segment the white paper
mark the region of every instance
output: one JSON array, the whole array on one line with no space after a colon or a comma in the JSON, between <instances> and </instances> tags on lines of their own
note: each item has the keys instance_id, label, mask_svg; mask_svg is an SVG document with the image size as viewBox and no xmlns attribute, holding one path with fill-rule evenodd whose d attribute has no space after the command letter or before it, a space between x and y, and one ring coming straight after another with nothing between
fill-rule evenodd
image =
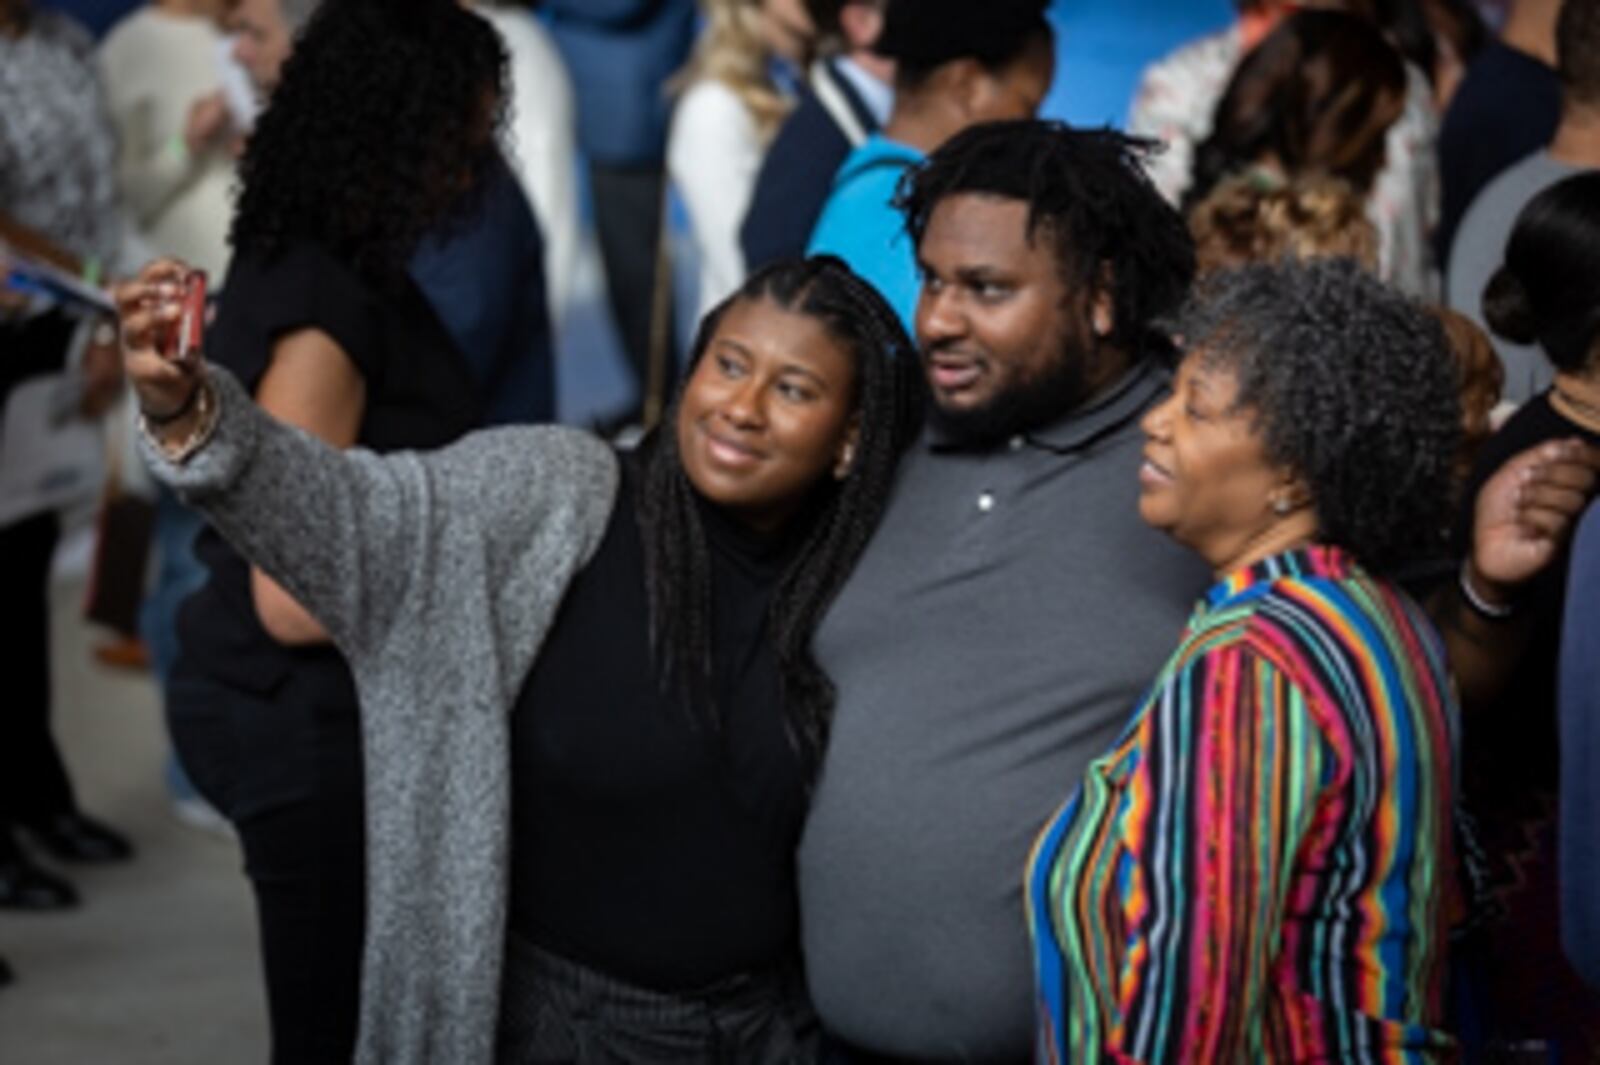
<instances>
[{"instance_id":1,"label":"white paper","mask_svg":"<svg viewBox=\"0 0 1600 1065\"><path fill-rule=\"evenodd\" d=\"M59 374L31 378L15 386L8 397L0 430L0 527L32 515L61 508L92 498L99 491L104 477L104 447L99 427L77 415L81 386L73 375Z\"/></svg>"}]
</instances>

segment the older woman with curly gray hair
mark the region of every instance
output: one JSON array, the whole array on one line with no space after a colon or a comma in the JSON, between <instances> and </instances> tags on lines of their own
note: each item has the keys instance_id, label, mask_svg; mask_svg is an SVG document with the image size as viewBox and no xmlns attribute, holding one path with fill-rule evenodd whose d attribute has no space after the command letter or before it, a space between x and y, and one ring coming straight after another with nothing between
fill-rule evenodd
<instances>
[{"instance_id":1,"label":"older woman with curly gray hair","mask_svg":"<svg viewBox=\"0 0 1600 1065\"><path fill-rule=\"evenodd\" d=\"M1441 1030L1445 886L1450 868L1456 685L1471 697L1493 685L1507 637L1504 597L1551 568L1600 472L1600 451L1576 439L1550 440L1511 456L1476 492L1459 580L1430 598L1433 623L1397 583L1399 574L1440 555L1460 413L1456 369L1437 319L1344 259L1246 267L1211 275L1176 324L1184 355L1171 397L1148 412L1139 502L1142 517L1203 556L1218 577L1115 748L1090 766L1079 791L1044 828L1029 868L1028 893L1040 1004L1040 1047L1046 1060L1431 1060L1452 1057L1453 1040Z\"/></svg>"},{"instance_id":2,"label":"older woman with curly gray hair","mask_svg":"<svg viewBox=\"0 0 1600 1065\"><path fill-rule=\"evenodd\" d=\"M1451 497L1450 469L1459 423L1454 365L1436 320L1346 260L1242 268L1212 276L1180 321L1184 356L1170 397L1147 414L1138 506L1145 520L1201 554L1218 577L1116 747L1092 765L1079 791L1048 825L1037 846L1028 881L1041 1007L1041 1044L1062 1061L1139 1060L1419 1060L1448 1056L1453 1041L1441 1030L1455 708L1441 640L1423 611L1389 576L1412 560L1435 553Z\"/></svg>"}]
</instances>

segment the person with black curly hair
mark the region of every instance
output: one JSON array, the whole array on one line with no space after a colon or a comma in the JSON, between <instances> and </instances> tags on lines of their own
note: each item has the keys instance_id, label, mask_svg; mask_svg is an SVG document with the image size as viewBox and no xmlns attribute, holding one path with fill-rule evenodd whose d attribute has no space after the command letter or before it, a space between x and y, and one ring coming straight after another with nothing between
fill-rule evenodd
<instances>
[{"instance_id":1,"label":"person with black curly hair","mask_svg":"<svg viewBox=\"0 0 1600 1065\"><path fill-rule=\"evenodd\" d=\"M234 253L211 334L213 349L266 412L335 446L387 451L442 446L485 421L488 405L461 350L408 271L425 239L463 224L491 170L504 82L502 53L493 29L449 0L326 0L303 27L240 161L240 189L230 237ZM179 650L165 698L175 748L201 794L229 819L240 837L257 907L274 1062L348 1062L356 1042L364 913L362 779L357 693L349 667L317 619L210 529L195 542L207 582L178 609Z\"/></svg>"},{"instance_id":2,"label":"person with black curly hair","mask_svg":"<svg viewBox=\"0 0 1600 1065\"><path fill-rule=\"evenodd\" d=\"M1030 865L1029 888L1044 1060L1092 1063L1104 1060L1450 1060L1454 1042L1442 1029L1456 707L1443 644L1427 615L1392 579L1406 565L1431 556L1453 497L1450 470L1460 425L1454 361L1437 320L1347 259L1248 266L1211 275L1174 326L1186 351L1169 396L1145 415L1139 514L1205 560L1216 579L1116 745L1089 766L1080 788L1045 829Z\"/></svg>"}]
</instances>

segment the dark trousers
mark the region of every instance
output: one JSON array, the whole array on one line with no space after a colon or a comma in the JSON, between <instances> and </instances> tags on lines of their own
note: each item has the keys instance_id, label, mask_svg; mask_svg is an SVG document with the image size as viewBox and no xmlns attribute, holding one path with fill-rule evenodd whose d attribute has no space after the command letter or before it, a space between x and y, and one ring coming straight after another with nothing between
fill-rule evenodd
<instances>
[{"instance_id":1,"label":"dark trousers","mask_svg":"<svg viewBox=\"0 0 1600 1065\"><path fill-rule=\"evenodd\" d=\"M798 963L768 973L734 977L694 992L666 993L631 985L543 950L512 934L508 936L496 1059L502 1065L551 1065L577 1062L586 1065L811 1065L818 1062L820 1031Z\"/></svg>"},{"instance_id":2,"label":"dark trousers","mask_svg":"<svg viewBox=\"0 0 1600 1065\"><path fill-rule=\"evenodd\" d=\"M26 518L0 528L0 599L8 616L6 694L0 698L0 826L76 810L71 786L50 726L51 696L48 583L50 566L58 536L58 521L53 512Z\"/></svg>"},{"instance_id":3,"label":"dark trousers","mask_svg":"<svg viewBox=\"0 0 1600 1065\"><path fill-rule=\"evenodd\" d=\"M356 707L319 706L288 677L270 693L249 693L196 674L181 657L169 685L167 702L174 745L197 790L232 822L241 840L247 873L255 896L275 1065L347 1065L353 1054L358 1031L360 974L365 905L362 770Z\"/></svg>"},{"instance_id":4,"label":"dark trousers","mask_svg":"<svg viewBox=\"0 0 1600 1065\"><path fill-rule=\"evenodd\" d=\"M642 395L648 384L652 305L657 273L665 174L659 167L610 167L591 164L589 174L599 241L610 307L626 356ZM664 322L670 354L672 333L669 302L668 320ZM673 370L668 366L668 385Z\"/></svg>"},{"instance_id":5,"label":"dark trousers","mask_svg":"<svg viewBox=\"0 0 1600 1065\"><path fill-rule=\"evenodd\" d=\"M77 809L67 773L51 731L49 571L60 528L53 512L26 517L0 528L0 598L9 619L6 656L5 693L0 698L0 832L9 824ZM60 370L75 324L63 315L53 313L18 323L0 323L0 411L14 385L34 376Z\"/></svg>"}]
</instances>

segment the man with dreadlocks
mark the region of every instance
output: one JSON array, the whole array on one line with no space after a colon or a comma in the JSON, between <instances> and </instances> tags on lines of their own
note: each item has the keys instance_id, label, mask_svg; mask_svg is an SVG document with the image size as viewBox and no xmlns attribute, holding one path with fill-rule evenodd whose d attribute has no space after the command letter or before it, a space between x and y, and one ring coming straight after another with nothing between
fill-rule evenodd
<instances>
[{"instance_id":1,"label":"man with dreadlocks","mask_svg":"<svg viewBox=\"0 0 1600 1065\"><path fill-rule=\"evenodd\" d=\"M959 131L982 122L1033 117L1049 87L1055 66L1052 32L1044 16L1046 0L891 0L874 52L895 62L895 98L887 124L845 158L807 248L809 254L836 254L881 291L910 330L920 282L901 213L892 206L893 192L906 172Z\"/></svg>"},{"instance_id":2,"label":"man with dreadlocks","mask_svg":"<svg viewBox=\"0 0 1600 1065\"><path fill-rule=\"evenodd\" d=\"M1061 799L1061 788L1109 746L1207 581L1207 570L1140 522L1135 505L1143 413L1166 388L1165 349L1151 322L1179 305L1195 268L1185 224L1143 177L1141 145L1119 134L1018 120L974 127L950 140L908 178L899 200L925 281L916 310L916 330L933 403L930 427L908 454L880 529L817 633L816 653L838 689L833 731L800 852L803 929L813 1000L845 1057L999 1061L1027 1059L1033 1036L1031 965L1020 878L1035 833Z\"/></svg>"}]
</instances>

